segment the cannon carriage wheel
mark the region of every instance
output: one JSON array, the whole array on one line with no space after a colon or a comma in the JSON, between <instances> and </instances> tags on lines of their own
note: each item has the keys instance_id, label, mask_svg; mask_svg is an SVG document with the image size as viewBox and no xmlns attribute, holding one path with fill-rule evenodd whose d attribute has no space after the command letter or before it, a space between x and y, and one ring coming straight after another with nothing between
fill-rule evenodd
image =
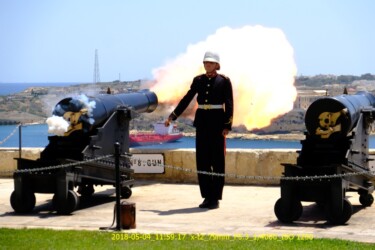
<instances>
[{"instance_id":1,"label":"cannon carriage wheel","mask_svg":"<svg viewBox=\"0 0 375 250\"><path fill-rule=\"evenodd\" d=\"M35 194L31 191L24 191L19 194L15 191L13 191L10 198L10 202L12 207L16 213L27 213L31 212L34 208L36 203L36 199Z\"/></svg>"},{"instance_id":2,"label":"cannon carriage wheel","mask_svg":"<svg viewBox=\"0 0 375 250\"><path fill-rule=\"evenodd\" d=\"M337 212L339 211L334 211L329 203L327 204L326 208L326 212L327 220L331 223L337 225L342 225L346 223L351 217L353 210L352 205L348 199L344 199L342 200L343 204L342 212L340 213Z\"/></svg>"},{"instance_id":3,"label":"cannon carriage wheel","mask_svg":"<svg viewBox=\"0 0 375 250\"><path fill-rule=\"evenodd\" d=\"M132 193L131 187L129 186L123 186L120 191L121 195L122 198L127 199L131 197Z\"/></svg>"},{"instance_id":4,"label":"cannon carriage wheel","mask_svg":"<svg viewBox=\"0 0 375 250\"><path fill-rule=\"evenodd\" d=\"M373 204L374 200L373 196L371 195L373 194L369 194L367 193L365 194L360 194L359 200L362 205L362 206L367 207L371 206Z\"/></svg>"},{"instance_id":5,"label":"cannon carriage wheel","mask_svg":"<svg viewBox=\"0 0 375 250\"><path fill-rule=\"evenodd\" d=\"M282 198L279 198L276 202L274 208L274 212L279 221L285 223L291 223L294 221L298 220L302 214L303 210L302 203L296 199L292 199L290 203L291 204L287 204L287 200Z\"/></svg>"},{"instance_id":6,"label":"cannon carriage wheel","mask_svg":"<svg viewBox=\"0 0 375 250\"><path fill-rule=\"evenodd\" d=\"M95 192L95 190L92 184L84 184L80 185L77 192L83 197L91 197Z\"/></svg>"},{"instance_id":7,"label":"cannon carriage wheel","mask_svg":"<svg viewBox=\"0 0 375 250\"><path fill-rule=\"evenodd\" d=\"M79 201L79 198L77 194L72 190L68 190L66 200L60 199L59 198L57 194L54 194L52 201L53 207L56 210L58 214L67 215L72 213L73 211L77 209Z\"/></svg>"}]
</instances>

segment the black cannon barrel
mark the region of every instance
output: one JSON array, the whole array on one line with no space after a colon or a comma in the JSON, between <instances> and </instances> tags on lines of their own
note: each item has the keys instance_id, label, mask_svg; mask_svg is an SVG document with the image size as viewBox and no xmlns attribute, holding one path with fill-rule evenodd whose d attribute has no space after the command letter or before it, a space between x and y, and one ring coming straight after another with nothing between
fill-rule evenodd
<instances>
[{"instance_id":1,"label":"black cannon barrel","mask_svg":"<svg viewBox=\"0 0 375 250\"><path fill-rule=\"evenodd\" d=\"M120 106L130 106L136 111L140 113L149 113L154 111L158 105L158 101L157 97L155 93L147 90L141 90L141 91L130 93L126 93L114 95L105 95L99 96L93 99L96 103L96 107L93 111L93 118L99 120L94 124L98 124L105 120Z\"/></svg>"},{"instance_id":2,"label":"black cannon barrel","mask_svg":"<svg viewBox=\"0 0 375 250\"><path fill-rule=\"evenodd\" d=\"M127 106L140 113L153 112L157 107L158 103L158 99L155 93L146 89L136 92L126 93L111 95L112 94L100 95L93 97L87 97L86 101L81 98L74 98L70 97L62 100L56 104L53 114L57 116L64 116L68 112L74 112L72 113L82 112L79 118L80 122L89 123L92 127L101 124L106 120L117 110L119 106ZM82 111L87 109L87 113Z\"/></svg>"},{"instance_id":3,"label":"black cannon barrel","mask_svg":"<svg viewBox=\"0 0 375 250\"><path fill-rule=\"evenodd\" d=\"M306 111L305 120L306 128L310 135L315 135L324 138L330 138L330 135L334 134L338 134L345 137L353 128L358 120L362 109L368 107L375 107L375 97L369 92L362 91L352 95L342 95L331 97L324 97L313 102Z\"/></svg>"}]
</instances>

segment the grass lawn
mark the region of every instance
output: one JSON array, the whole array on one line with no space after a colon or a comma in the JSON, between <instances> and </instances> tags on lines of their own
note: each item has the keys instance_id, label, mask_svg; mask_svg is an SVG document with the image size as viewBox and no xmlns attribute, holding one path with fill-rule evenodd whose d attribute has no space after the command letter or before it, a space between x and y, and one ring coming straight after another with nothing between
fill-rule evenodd
<instances>
[{"instance_id":1,"label":"grass lawn","mask_svg":"<svg viewBox=\"0 0 375 250\"><path fill-rule=\"evenodd\" d=\"M12 229L0 228L0 249L133 249L140 249L144 250L155 249L256 249L338 249L375 249L375 244L363 243L342 240L330 239L315 239L308 235L300 237L290 235L282 238L275 235L264 235L256 238L248 237L244 235L233 235L231 236L223 235L183 234L179 233L169 234L146 234L132 233L125 231L89 231L67 230L35 229Z\"/></svg>"}]
</instances>

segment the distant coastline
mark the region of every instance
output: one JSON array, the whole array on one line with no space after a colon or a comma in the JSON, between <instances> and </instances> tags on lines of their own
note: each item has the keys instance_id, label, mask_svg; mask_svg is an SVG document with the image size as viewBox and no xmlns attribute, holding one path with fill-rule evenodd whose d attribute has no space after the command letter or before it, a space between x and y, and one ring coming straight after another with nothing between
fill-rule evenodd
<instances>
[{"instance_id":1,"label":"distant coastline","mask_svg":"<svg viewBox=\"0 0 375 250\"><path fill-rule=\"evenodd\" d=\"M47 117L36 116L26 112L22 112L17 110L8 110L5 115L0 115L0 125L16 125L21 123L26 125L37 124L42 124L46 122ZM303 132L299 133L298 132L278 134L277 133L271 134L264 134L244 133L232 132L226 137L231 139L250 140L284 140L293 141L300 140L304 137ZM81 84L83 83L0 83L0 95L11 95L15 93L23 92L31 88L36 88L41 87L45 88L52 87L68 87ZM189 137L195 137L195 132L184 132L184 136ZM110 83L113 84L118 84L116 83Z\"/></svg>"},{"instance_id":2,"label":"distant coastline","mask_svg":"<svg viewBox=\"0 0 375 250\"><path fill-rule=\"evenodd\" d=\"M10 95L18 93L23 91L31 87L65 87L73 85L79 84L81 83L75 83L71 82L67 83L63 82L51 83L47 82L43 83L10 83L0 82L0 96Z\"/></svg>"},{"instance_id":3,"label":"distant coastline","mask_svg":"<svg viewBox=\"0 0 375 250\"><path fill-rule=\"evenodd\" d=\"M272 140L293 141L297 141L301 140L305 138L305 135L302 133L295 133L275 134L262 134L262 135L251 133L242 133L230 132L227 137L229 139L253 140ZM182 133L187 137L195 137L195 133Z\"/></svg>"}]
</instances>

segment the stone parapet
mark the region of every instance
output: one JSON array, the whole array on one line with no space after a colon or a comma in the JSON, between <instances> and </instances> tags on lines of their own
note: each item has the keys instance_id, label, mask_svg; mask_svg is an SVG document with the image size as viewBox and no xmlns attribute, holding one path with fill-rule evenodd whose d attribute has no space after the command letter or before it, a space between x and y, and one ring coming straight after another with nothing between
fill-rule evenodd
<instances>
[{"instance_id":1,"label":"stone parapet","mask_svg":"<svg viewBox=\"0 0 375 250\"><path fill-rule=\"evenodd\" d=\"M13 171L17 169L17 162L15 159L20 157L19 150L18 148L0 148L0 177L11 177L13 176L12 171ZM42 153L43 148L23 148L22 151L21 157L24 158L34 160L38 159L40 156L41 151Z\"/></svg>"},{"instance_id":2,"label":"stone parapet","mask_svg":"<svg viewBox=\"0 0 375 250\"><path fill-rule=\"evenodd\" d=\"M229 175L236 175L239 177L226 176L226 183L231 184L252 184L273 185L279 183L278 177L282 176L283 168L280 163L295 163L297 155L296 150L292 149L227 149L226 160L226 173ZM165 172L161 174L134 174L134 179L151 180L174 183L197 183L197 175L194 171L196 170L195 153L195 149L178 149L174 150L152 149L130 149L131 153L137 154L146 153L146 154L155 153L164 155ZM15 159L19 157L19 153L18 148L0 148L0 177L12 177L11 171L17 169L17 163ZM21 157L34 160L38 159L43 148L23 148ZM183 168L183 171L177 168ZM277 177L275 178L267 178L269 177ZM268 177L264 179L261 177Z\"/></svg>"},{"instance_id":3,"label":"stone parapet","mask_svg":"<svg viewBox=\"0 0 375 250\"><path fill-rule=\"evenodd\" d=\"M236 178L230 176L226 177L226 183L235 184L262 184L267 185L279 183L278 177L280 177L284 169L281 163L295 163L297 155L296 150L292 149L227 149L226 160L226 173L229 175L236 175L240 176ZM195 153L195 149L179 149L177 150L132 150L133 153L163 153L166 167L164 174L137 174L136 176L141 179L154 180L160 180L164 182L183 183L197 183L197 175L193 172L196 170ZM173 167L181 167L187 171L182 171ZM277 177L263 179L260 177Z\"/></svg>"}]
</instances>

